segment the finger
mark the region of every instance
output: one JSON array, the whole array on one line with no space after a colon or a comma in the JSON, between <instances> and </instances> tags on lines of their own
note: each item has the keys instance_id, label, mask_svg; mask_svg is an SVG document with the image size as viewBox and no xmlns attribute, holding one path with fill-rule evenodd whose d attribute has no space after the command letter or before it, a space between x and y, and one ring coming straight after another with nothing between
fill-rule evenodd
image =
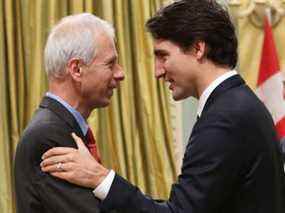
<instances>
[{"instance_id":1,"label":"finger","mask_svg":"<svg viewBox=\"0 0 285 213\"><path fill-rule=\"evenodd\" d=\"M78 149L87 149L84 143L80 137L78 137L74 132L71 134L73 138L77 145Z\"/></svg>"},{"instance_id":2,"label":"finger","mask_svg":"<svg viewBox=\"0 0 285 213\"><path fill-rule=\"evenodd\" d=\"M73 171L78 167L77 164L76 164L72 162L67 162L69 163L61 163L60 167L59 169L58 164L54 164L45 166L41 166L41 170L44 172L50 173L57 172L66 172Z\"/></svg>"},{"instance_id":3,"label":"finger","mask_svg":"<svg viewBox=\"0 0 285 213\"><path fill-rule=\"evenodd\" d=\"M52 156L61 155L68 154L75 151L76 149L68 147L54 147L56 148L52 148L50 149L42 155L42 159L45 159Z\"/></svg>"},{"instance_id":4,"label":"finger","mask_svg":"<svg viewBox=\"0 0 285 213\"><path fill-rule=\"evenodd\" d=\"M44 172L50 173L55 172L65 172L69 170L70 167L71 166L64 163L60 163L60 167L59 168L59 163L50 165L42 166L41 164L41 170Z\"/></svg>"},{"instance_id":5,"label":"finger","mask_svg":"<svg viewBox=\"0 0 285 213\"><path fill-rule=\"evenodd\" d=\"M61 167L60 171L57 165L58 164L52 164L54 165L50 165L41 167L41 170L44 172L50 173L55 172L63 172L63 165L61 165Z\"/></svg>"},{"instance_id":6,"label":"finger","mask_svg":"<svg viewBox=\"0 0 285 213\"><path fill-rule=\"evenodd\" d=\"M56 164L60 162L62 163L66 163L72 161L72 158L70 154L66 154L64 155L59 155L51 156L47 158L46 158L42 161L40 165L42 166L42 167L51 165Z\"/></svg>"}]
</instances>

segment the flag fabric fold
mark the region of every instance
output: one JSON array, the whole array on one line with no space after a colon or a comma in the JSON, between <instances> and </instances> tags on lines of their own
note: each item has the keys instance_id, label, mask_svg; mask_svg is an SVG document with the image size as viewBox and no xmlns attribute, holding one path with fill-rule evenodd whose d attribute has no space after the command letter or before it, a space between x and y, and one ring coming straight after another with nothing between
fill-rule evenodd
<instances>
[{"instance_id":1,"label":"flag fabric fold","mask_svg":"<svg viewBox=\"0 0 285 213\"><path fill-rule=\"evenodd\" d=\"M259 70L257 85L257 90L256 92L258 96L264 103L272 115L276 128L279 138L285 137L285 102L283 98L283 80L284 82L283 76L280 70L279 62L275 44L271 26L269 22L267 16L264 21L264 39Z\"/></svg>"}]
</instances>

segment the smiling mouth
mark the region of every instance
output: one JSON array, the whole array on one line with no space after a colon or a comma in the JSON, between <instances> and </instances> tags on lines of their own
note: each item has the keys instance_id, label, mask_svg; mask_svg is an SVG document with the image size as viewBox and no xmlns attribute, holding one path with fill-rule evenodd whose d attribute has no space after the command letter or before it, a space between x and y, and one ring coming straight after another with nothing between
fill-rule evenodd
<instances>
[{"instance_id":1,"label":"smiling mouth","mask_svg":"<svg viewBox=\"0 0 285 213\"><path fill-rule=\"evenodd\" d=\"M167 83L169 84L169 90L173 90L174 88L174 81L173 80L169 80Z\"/></svg>"},{"instance_id":2,"label":"smiling mouth","mask_svg":"<svg viewBox=\"0 0 285 213\"><path fill-rule=\"evenodd\" d=\"M107 97L110 98L113 96L113 90L109 90L107 94Z\"/></svg>"}]
</instances>

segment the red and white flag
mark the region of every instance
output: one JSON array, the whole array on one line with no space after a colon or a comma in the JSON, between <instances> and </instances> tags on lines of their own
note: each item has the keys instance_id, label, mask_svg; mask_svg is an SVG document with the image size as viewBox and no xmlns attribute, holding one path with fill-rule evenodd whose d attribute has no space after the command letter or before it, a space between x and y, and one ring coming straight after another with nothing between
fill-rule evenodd
<instances>
[{"instance_id":1,"label":"red and white flag","mask_svg":"<svg viewBox=\"0 0 285 213\"><path fill-rule=\"evenodd\" d=\"M270 111L274 121L279 138L285 137L285 102L283 98L283 74L281 73L278 58L273 36L272 29L267 17L265 18L264 29L264 40L261 59L258 78L257 87L257 93L258 97L262 100L268 109Z\"/></svg>"}]
</instances>

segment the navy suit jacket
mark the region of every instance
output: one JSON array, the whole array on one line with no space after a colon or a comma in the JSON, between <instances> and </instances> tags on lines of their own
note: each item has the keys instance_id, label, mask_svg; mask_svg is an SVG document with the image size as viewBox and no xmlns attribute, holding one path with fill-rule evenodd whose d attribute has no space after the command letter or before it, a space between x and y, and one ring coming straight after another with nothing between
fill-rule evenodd
<instances>
[{"instance_id":1,"label":"navy suit jacket","mask_svg":"<svg viewBox=\"0 0 285 213\"><path fill-rule=\"evenodd\" d=\"M283 138L285 137L281 138L280 144L280 148L283 155L283 161L285 165L285 138Z\"/></svg>"},{"instance_id":2,"label":"navy suit jacket","mask_svg":"<svg viewBox=\"0 0 285 213\"><path fill-rule=\"evenodd\" d=\"M284 196L285 180L280 152L272 118L267 109L240 77L236 75L222 82L213 92L208 99L201 116L194 126L183 158L182 172L177 181L172 187L169 199L165 202L158 202L145 195L137 188L118 175L116 175L108 195L104 201L99 205L102 210L118 209L126 213L227 213L285 213L285 200Z\"/></svg>"},{"instance_id":3,"label":"navy suit jacket","mask_svg":"<svg viewBox=\"0 0 285 213\"><path fill-rule=\"evenodd\" d=\"M74 132L83 139L86 144L87 142L77 122L71 113L61 104L55 100L48 97L44 97L39 108L26 128L18 145L15 158L15 183L16 191L17 213L77 213L81 212L88 213L96 213L100 212L98 208L99 200L96 199L91 189L80 187L61 180L41 171L40 166L42 154L52 147L62 146L67 147L77 147L70 134Z\"/></svg>"}]
</instances>

